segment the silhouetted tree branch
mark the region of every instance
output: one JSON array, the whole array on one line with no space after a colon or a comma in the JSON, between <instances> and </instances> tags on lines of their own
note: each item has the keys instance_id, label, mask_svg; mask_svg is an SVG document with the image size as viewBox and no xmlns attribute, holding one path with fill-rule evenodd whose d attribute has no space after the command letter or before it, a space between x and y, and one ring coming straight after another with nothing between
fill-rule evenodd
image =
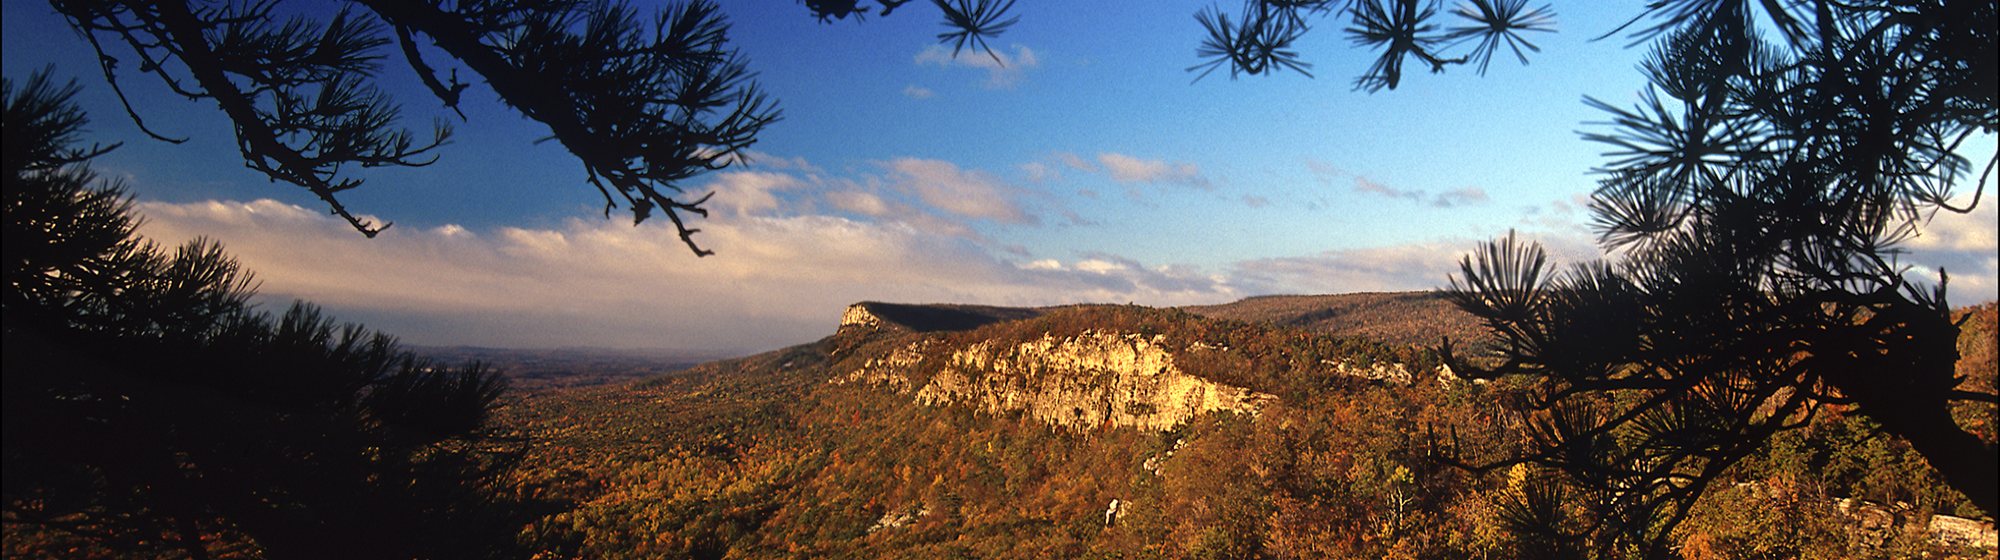
<instances>
[{"instance_id":1,"label":"silhouetted tree branch","mask_svg":"<svg viewBox=\"0 0 2000 560\"><path fill-rule=\"evenodd\" d=\"M604 196L606 213L623 204L639 224L659 210L672 222L684 243L697 255L713 254L696 243L688 215L707 216L704 205L714 193L687 193L686 181L739 160L764 127L780 118L775 103L760 91L727 39L728 24L715 4L705 0L677 3L647 17L623 2L602 3L573 0L507 0L476 2L355 0L328 19L295 16L280 22L275 16L281 0L233 0L222 2L110 0L49 0L96 50L104 75L135 123L154 139L181 142L149 127L132 105L121 82L121 55L136 58L138 72L157 76L168 90L188 99L213 101L234 125L244 164L272 179L304 187L361 233L371 237L384 228L349 211L339 194L363 184L344 168L426 165L452 132L441 120L424 141L396 127L401 109L376 83L381 49L395 42L403 60L443 106L465 117L458 104L469 85L427 61L425 50L435 49L480 77L508 106L549 127L552 137L584 164L587 180ZM948 29L937 38L958 51L970 45L998 59L986 41L1013 25L1012 0L934 0ZM877 5L818 0L803 2L821 21L861 16L876 7L885 16L909 0L878 0ZM106 44L122 44L126 50L114 53Z\"/></svg>"},{"instance_id":2,"label":"silhouetted tree branch","mask_svg":"<svg viewBox=\"0 0 2000 560\"><path fill-rule=\"evenodd\" d=\"M1442 348L1454 369L1476 377L1520 376L1533 382L1537 396L1520 407L1539 451L1519 459L1558 469L1594 512L1576 538L1598 555L1667 555L1667 538L1711 482L1779 432L1803 426L1826 404L1849 406L1908 442L1975 506L1993 516L2000 499L1995 449L1953 421L1950 402L1994 397L1960 390L1955 374L1958 328L1951 318L1942 271L1933 286L1914 281L1894 253L1936 210L1969 211L1947 204L1959 183L1971 178L1982 193L1989 174L1971 177L1972 164L1957 152L1967 138L2000 130L2000 106L1994 103L1994 2L1724 2L1658 1L1626 27L1652 17L1633 37L1655 43L1642 68L1651 84L1631 110L1589 100L1612 118L1584 137L1611 147L1592 209L1601 243L1615 258L1552 272L1540 247L1507 237L1465 259L1446 294L1485 323L1501 342L1497 354L1469 359ZM1759 20L1771 22L1783 39L1772 42L1759 35Z\"/></svg>"},{"instance_id":3,"label":"silhouetted tree branch","mask_svg":"<svg viewBox=\"0 0 2000 560\"><path fill-rule=\"evenodd\" d=\"M70 100L77 88L54 86L42 72L22 85L0 83L4 99L4 258L4 391L4 511L8 525L26 524L81 536L122 556L182 555L206 559L217 541L247 543L273 557L312 558L505 556L520 511L486 486L514 455L486 434L485 422L506 384L479 364L448 368L414 357L389 337L352 325L337 325L303 302L276 317L251 308L252 276L211 241L196 239L169 252L137 235L130 199L83 167L103 147L75 147L85 119Z\"/></svg>"},{"instance_id":4,"label":"silhouetted tree branch","mask_svg":"<svg viewBox=\"0 0 2000 560\"><path fill-rule=\"evenodd\" d=\"M1476 61L1481 76L1488 70L1492 59L1503 47L1524 65L1528 62L1527 53L1541 50L1525 33L1554 31L1554 13L1548 5L1530 9L1527 0L1470 0L1448 11L1460 24L1445 28L1438 20L1443 3L1433 0L1246 0L1236 20L1214 7L1197 12L1196 18L1207 34L1196 54L1205 61L1189 68L1199 79L1226 65L1231 76L1267 74L1286 69L1310 76L1311 64L1303 61L1293 45L1310 31L1315 19L1346 16L1345 32L1356 46L1381 52L1366 72L1355 80L1355 88L1372 92L1399 86L1406 61L1414 60L1435 74L1449 67ZM1469 43L1472 48L1462 54L1446 54L1448 50Z\"/></svg>"}]
</instances>

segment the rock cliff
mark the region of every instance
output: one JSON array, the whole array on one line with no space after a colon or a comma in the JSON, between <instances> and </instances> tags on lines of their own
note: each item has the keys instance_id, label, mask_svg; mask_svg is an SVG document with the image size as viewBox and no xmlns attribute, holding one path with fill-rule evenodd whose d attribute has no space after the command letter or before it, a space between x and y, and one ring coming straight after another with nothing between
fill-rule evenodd
<instances>
[{"instance_id":1,"label":"rock cliff","mask_svg":"<svg viewBox=\"0 0 2000 560\"><path fill-rule=\"evenodd\" d=\"M965 404L990 412L1021 411L1033 418L1054 425L1080 431L1102 425L1127 426L1164 431L1208 412L1255 413L1274 396L1214 382L1182 371L1161 344L1163 337L1089 330L1075 337L1047 337L1011 345L980 342L952 353L950 360L916 394L917 401L932 405Z\"/></svg>"},{"instance_id":2,"label":"rock cliff","mask_svg":"<svg viewBox=\"0 0 2000 560\"><path fill-rule=\"evenodd\" d=\"M1101 426L1128 427L1165 431L1200 415L1215 412L1254 414L1275 396L1208 380L1181 370L1164 344L1164 336L1093 330L1069 337L1046 336L1018 343L983 340L944 352L938 350L939 339L925 338L900 346L881 357L867 359L859 368L831 380L833 384L864 383L888 388L930 406L961 405L996 414L1018 411L1052 426L1081 431Z\"/></svg>"}]
</instances>

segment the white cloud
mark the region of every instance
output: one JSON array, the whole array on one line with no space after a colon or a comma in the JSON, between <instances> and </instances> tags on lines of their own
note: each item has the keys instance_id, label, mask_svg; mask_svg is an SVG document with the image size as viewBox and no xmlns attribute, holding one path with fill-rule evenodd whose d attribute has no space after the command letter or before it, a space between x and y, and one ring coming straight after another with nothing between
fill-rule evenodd
<instances>
[{"instance_id":1,"label":"white cloud","mask_svg":"<svg viewBox=\"0 0 2000 560\"><path fill-rule=\"evenodd\" d=\"M778 210L781 205L778 193L803 187L804 183L791 174L760 171L737 171L715 175L717 179L709 187L717 193L710 203L711 208L739 216L766 214Z\"/></svg>"},{"instance_id":2,"label":"white cloud","mask_svg":"<svg viewBox=\"0 0 2000 560\"><path fill-rule=\"evenodd\" d=\"M902 94L909 98L921 100L925 99L929 99L935 96L935 92L930 89L912 84L907 86L902 90Z\"/></svg>"},{"instance_id":3,"label":"white cloud","mask_svg":"<svg viewBox=\"0 0 2000 560\"><path fill-rule=\"evenodd\" d=\"M1969 213L1942 211L1935 213L1928 222L1921 225L1921 234L1907 243L1912 249L1936 251L1975 251L1991 253L2000 243L2000 220L1996 220L1995 199L1989 195L1979 206Z\"/></svg>"},{"instance_id":4,"label":"white cloud","mask_svg":"<svg viewBox=\"0 0 2000 560\"><path fill-rule=\"evenodd\" d=\"M823 195L835 208L867 216L878 217L886 216L891 214L892 208L880 197L871 193L851 190L830 191Z\"/></svg>"},{"instance_id":5,"label":"white cloud","mask_svg":"<svg viewBox=\"0 0 2000 560\"><path fill-rule=\"evenodd\" d=\"M1097 160L1113 180L1122 183L1172 183L1209 188L1210 182L1195 164L1182 162L1172 162L1145 159L1122 154L1106 152L1098 155Z\"/></svg>"},{"instance_id":6,"label":"white cloud","mask_svg":"<svg viewBox=\"0 0 2000 560\"><path fill-rule=\"evenodd\" d=\"M1019 165L1019 168L1029 181L1037 183L1043 183L1062 179L1061 172L1046 164L1039 162L1030 162Z\"/></svg>"},{"instance_id":7,"label":"white cloud","mask_svg":"<svg viewBox=\"0 0 2000 560\"><path fill-rule=\"evenodd\" d=\"M1072 268L1076 270L1097 274L1107 274L1129 270L1129 267L1121 263L1102 259L1093 258L1083 260L1076 262Z\"/></svg>"},{"instance_id":8,"label":"white cloud","mask_svg":"<svg viewBox=\"0 0 2000 560\"><path fill-rule=\"evenodd\" d=\"M1392 246L1334 250L1306 256L1250 260L1235 263L1229 273L1231 283L1252 294L1308 294L1389 291L1424 290L1446 286L1449 276L1458 273L1457 260L1473 251L1484 240L1457 239ZM1600 258L1600 253L1587 237L1562 234L1524 235L1524 239L1540 242L1550 254L1551 262L1560 266Z\"/></svg>"},{"instance_id":9,"label":"white cloud","mask_svg":"<svg viewBox=\"0 0 2000 560\"><path fill-rule=\"evenodd\" d=\"M1077 154L1069 152L1058 152L1054 156L1058 162L1071 169L1088 173L1093 173L1097 172L1096 166Z\"/></svg>"},{"instance_id":10,"label":"white cloud","mask_svg":"<svg viewBox=\"0 0 2000 560\"><path fill-rule=\"evenodd\" d=\"M453 238L464 237L473 235L470 231L463 227L456 224L447 224L436 228L431 231L444 238Z\"/></svg>"},{"instance_id":11,"label":"white cloud","mask_svg":"<svg viewBox=\"0 0 2000 560\"><path fill-rule=\"evenodd\" d=\"M914 195L925 204L956 216L991 220L1002 223L1017 224L1039 223L1039 219L1023 210L1012 198L1017 190L982 172L963 170L951 162L913 158L900 158L886 163L890 171L891 180L897 188Z\"/></svg>"},{"instance_id":12,"label":"white cloud","mask_svg":"<svg viewBox=\"0 0 2000 560\"><path fill-rule=\"evenodd\" d=\"M1916 266L1911 275L1921 282L1936 282L1940 268L1949 274L1948 297L1955 306L2000 299L2000 255L2000 221L2000 202L1990 190L1970 213L1939 211L1926 223L1920 225L1920 234L1904 245L1910 251L1898 261ZM1962 199L1953 201L1953 206L1964 207L1971 200Z\"/></svg>"},{"instance_id":13,"label":"white cloud","mask_svg":"<svg viewBox=\"0 0 2000 560\"><path fill-rule=\"evenodd\" d=\"M759 151L746 149L739 152L740 157L735 159L732 163L741 163L745 168L784 171L792 171L815 174L825 172L801 157L783 157L770 154Z\"/></svg>"},{"instance_id":14,"label":"white cloud","mask_svg":"<svg viewBox=\"0 0 2000 560\"><path fill-rule=\"evenodd\" d=\"M1112 254L1086 254L1065 260L1017 256L962 236L941 235L902 215L882 222L821 215L725 215L695 223L704 230L699 240L718 255L696 259L662 220L635 227L621 220L577 219L549 228L502 228L476 231L455 225L393 228L371 241L355 234L343 223L313 210L268 200L248 202L142 203L146 235L169 244L201 235L221 240L260 280L263 293L280 302L297 296L325 305L338 317L365 322L417 343L542 347L576 345L755 351L829 335L843 306L861 300L974 303L1027 306L1085 302L1173 305L1227 302L1247 295L1427 289L1443 285L1457 258L1479 243L1472 239L1329 251L1308 256L1241 261L1216 274L1189 265L1149 264ZM1557 262L1576 262L1595 257L1595 248L1580 235L1544 238Z\"/></svg>"},{"instance_id":15,"label":"white cloud","mask_svg":"<svg viewBox=\"0 0 2000 560\"><path fill-rule=\"evenodd\" d=\"M361 321L416 343L538 347L577 345L756 351L830 335L843 306L858 301L952 302L1026 306L1086 302L1173 305L1225 302L1249 295L1427 289L1445 285L1460 256L1475 248L1481 239L1453 239L1384 247L1342 249L1301 256L1240 261L1213 271L1170 263L1144 263L1114 254L1084 254L1058 260L986 240L967 224L976 219L1007 223L1027 214L1012 202L1012 186L946 162L905 158L883 163L887 176L857 180L829 180L808 174L767 171L716 173L716 218L696 221L702 246L718 251L712 258L694 258L662 218L635 228L624 220L578 219L547 227L469 228L453 224L396 227L369 241L320 211L268 200L245 202L141 203L145 235L171 245L200 235L218 239L253 272L273 305L299 297L325 305L339 318ZM1987 199L1973 215L1940 214L1909 247L1905 263L1950 269L1955 303L1994 298L1996 203ZM1599 256L1587 233L1567 229L1538 235L1558 263L1576 263Z\"/></svg>"},{"instance_id":16,"label":"white cloud","mask_svg":"<svg viewBox=\"0 0 2000 560\"><path fill-rule=\"evenodd\" d=\"M170 244L203 235L221 241L256 277L269 307L300 297L325 306L338 318L360 321L415 343L540 347L579 345L757 351L829 335L845 305L858 301L956 302L1027 306L1090 302L1137 302L1159 305L1225 302L1239 296L1228 285L1199 275L1095 255L1089 272L1048 260L1020 263L989 244L929 230L954 224L925 224L928 214L874 222L833 216L724 213L692 224L704 231L696 238L716 256L694 258L663 218L636 227L623 220L577 219L549 228L509 227L475 231L455 225L391 228L372 241L320 212L270 200L246 202L141 203L145 236Z\"/></svg>"},{"instance_id":17,"label":"white cloud","mask_svg":"<svg viewBox=\"0 0 2000 560\"><path fill-rule=\"evenodd\" d=\"M940 45L929 45L914 57L914 62L920 66L954 67L980 69L987 72L986 87L990 89L1007 89L1018 85L1027 71L1039 67L1039 59L1034 51L1026 46L1014 45L1011 53L1003 49L996 49L991 52L979 49L963 49L956 53Z\"/></svg>"}]
</instances>

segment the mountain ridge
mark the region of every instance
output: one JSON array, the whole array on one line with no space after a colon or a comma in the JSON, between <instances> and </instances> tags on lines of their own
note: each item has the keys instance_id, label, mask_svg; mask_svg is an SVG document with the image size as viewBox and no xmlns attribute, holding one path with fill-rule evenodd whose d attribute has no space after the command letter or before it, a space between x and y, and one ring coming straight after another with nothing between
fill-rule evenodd
<instances>
[{"instance_id":1,"label":"mountain ridge","mask_svg":"<svg viewBox=\"0 0 2000 560\"><path fill-rule=\"evenodd\" d=\"M1438 330L1367 323L1448 303L1411 292L1354 296L1287 296L1192 308L1091 305L1027 308L862 302L849 307L835 333L814 342L698 366L638 382L537 393L510 402L499 421L537 444L526 451L516 485L565 505L521 533L550 557L866 558L1507 557L1502 506L1533 471L1467 472L1435 460L1440 448L1475 463L1517 453L1526 426L1501 405L1531 387L1510 379L1480 386L1433 373L1440 364L1426 344L1386 342L1353 332L1384 332L1419 340ZM1805 541L1823 556L1851 556L1874 550L1933 550L1923 529L1878 531L1864 539L1845 538L1852 515L1818 500L1775 502L1741 484L1723 490L1687 523L1692 534L1724 544L1761 537L1731 532L1776 523L1815 535ZM1858 472L1920 472L1925 467L1882 438L1858 439L1867 429L1852 416L1828 415L1784 449L1858 443L1872 446ZM1862 478L1820 491L1836 495L1893 495ZM1746 478L1811 464L1804 460L1771 458L1750 465ZM1984 341L1994 336L1989 305L1966 335ZM1892 515L1897 524L1920 524L1931 508ZM1991 341L1966 347L1984 358L1990 385ZM1769 480L1820 480L1809 469Z\"/></svg>"}]
</instances>

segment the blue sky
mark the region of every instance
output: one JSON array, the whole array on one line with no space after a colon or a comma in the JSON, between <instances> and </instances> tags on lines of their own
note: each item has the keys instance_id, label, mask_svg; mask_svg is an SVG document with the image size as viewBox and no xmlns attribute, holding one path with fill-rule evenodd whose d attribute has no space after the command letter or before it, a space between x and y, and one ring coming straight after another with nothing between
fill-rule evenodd
<instances>
[{"instance_id":1,"label":"blue sky","mask_svg":"<svg viewBox=\"0 0 2000 560\"><path fill-rule=\"evenodd\" d=\"M700 241L718 255L695 260L660 222L634 228L618 213L602 218L602 200L565 151L536 141L547 133L474 87L462 122L421 91L408 69L387 60L381 75L414 129L448 119L458 133L434 167L371 172L348 205L398 224L375 241L344 230L303 189L270 183L240 165L228 126L212 106L172 98L149 76L127 75L127 86L150 125L192 141L175 146L141 137L104 85L86 43L39 1L5 3L5 75L17 80L46 65L82 84L95 139L126 143L95 165L130 184L148 217L147 234L168 243L201 235L219 238L258 274L267 300L305 298L418 343L502 346L604 346L752 350L808 340L829 333L842 305L861 300L1037 305L1080 302L1212 303L1259 295L1436 288L1472 243L1518 228L1571 260L1594 256L1580 199L1591 189L1602 149L1577 137L1601 116L1583 105L1583 95L1628 105L1644 83L1634 66L1643 52L1618 40L1590 41L1639 11L1638 1L1558 2L1559 33L1537 37L1544 48L1527 67L1497 60L1484 78L1463 67L1441 75L1409 74L1399 90L1368 94L1349 87L1373 54L1349 46L1334 20L1324 21L1301 49L1317 75L1231 78L1219 73L1192 84L1199 2L1076 2L1020 4L1020 22L993 43L1007 65L970 51L955 57L936 45L938 13L916 2L889 17L819 23L794 1L725 2L735 42L786 115L760 137L752 164L696 179L689 188L717 193ZM1971 215L1938 217L1906 263L1952 269L1957 300L1994 298L1994 203ZM1990 137L1972 149L1992 153Z\"/></svg>"}]
</instances>

